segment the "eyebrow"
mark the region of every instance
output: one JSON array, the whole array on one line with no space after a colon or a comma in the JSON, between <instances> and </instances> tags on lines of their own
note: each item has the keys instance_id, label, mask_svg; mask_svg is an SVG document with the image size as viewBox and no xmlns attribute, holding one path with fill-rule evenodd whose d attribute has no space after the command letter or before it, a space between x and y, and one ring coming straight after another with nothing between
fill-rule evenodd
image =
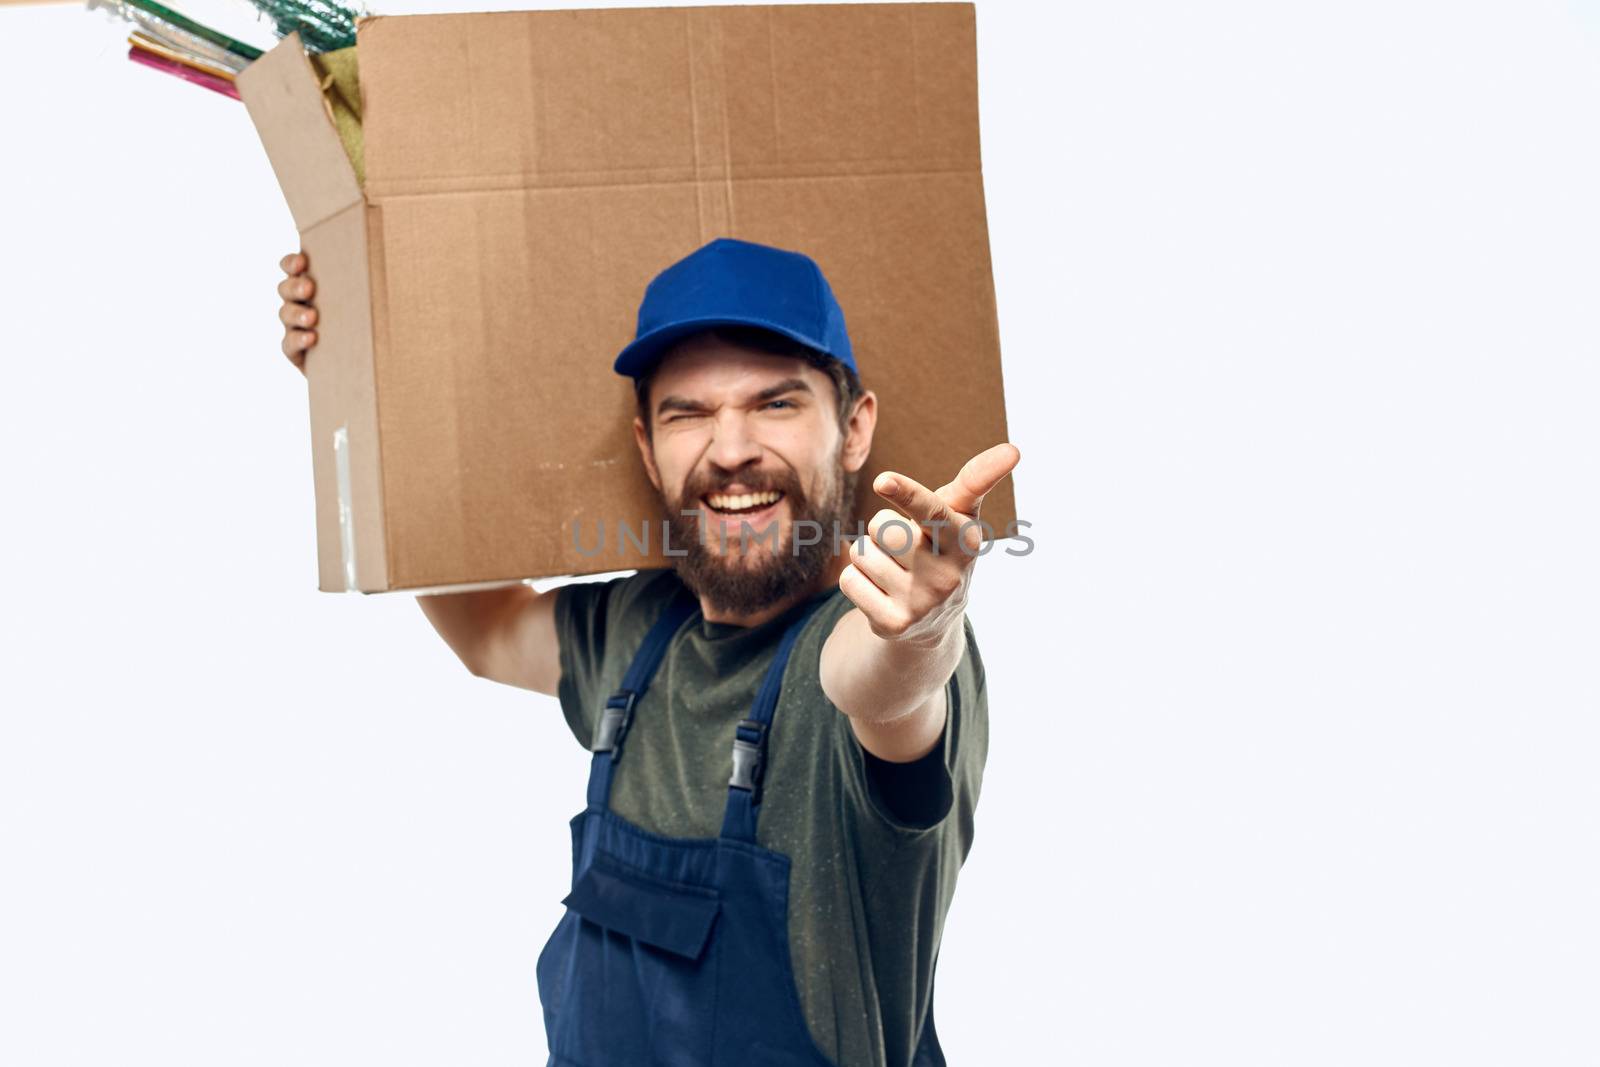
<instances>
[{"instance_id":1,"label":"eyebrow","mask_svg":"<svg viewBox=\"0 0 1600 1067\"><path fill-rule=\"evenodd\" d=\"M779 382L756 393L751 402L758 404L788 392L799 392L812 393L811 387L804 381L796 376Z\"/></svg>"},{"instance_id":2,"label":"eyebrow","mask_svg":"<svg viewBox=\"0 0 1600 1067\"><path fill-rule=\"evenodd\" d=\"M813 393L811 387L801 378L793 377L778 382L759 391L749 400L751 404L761 404L785 393L796 392ZM657 417L668 411L702 412L707 409L704 404L677 395L670 395L661 399L656 408Z\"/></svg>"},{"instance_id":3,"label":"eyebrow","mask_svg":"<svg viewBox=\"0 0 1600 1067\"><path fill-rule=\"evenodd\" d=\"M676 395L671 395L661 399L657 406L656 412L658 416L671 410L697 412L704 410L704 406L698 403Z\"/></svg>"}]
</instances>

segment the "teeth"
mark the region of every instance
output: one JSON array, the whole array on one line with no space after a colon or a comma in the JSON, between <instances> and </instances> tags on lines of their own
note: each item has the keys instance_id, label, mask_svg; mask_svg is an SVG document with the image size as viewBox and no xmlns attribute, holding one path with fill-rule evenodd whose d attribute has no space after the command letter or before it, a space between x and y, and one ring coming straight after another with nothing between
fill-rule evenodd
<instances>
[{"instance_id":1,"label":"teeth","mask_svg":"<svg viewBox=\"0 0 1600 1067\"><path fill-rule=\"evenodd\" d=\"M743 510L754 507L770 505L780 499L782 494L776 491L766 491L758 493L729 495L725 494L709 494L706 501L716 510Z\"/></svg>"}]
</instances>

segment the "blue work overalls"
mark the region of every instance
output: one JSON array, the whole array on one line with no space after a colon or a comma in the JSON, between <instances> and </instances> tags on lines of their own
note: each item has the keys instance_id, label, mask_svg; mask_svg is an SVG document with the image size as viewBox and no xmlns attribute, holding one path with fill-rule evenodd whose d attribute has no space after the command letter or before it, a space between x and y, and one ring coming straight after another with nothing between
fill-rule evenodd
<instances>
[{"instance_id":1,"label":"blue work overalls","mask_svg":"<svg viewBox=\"0 0 1600 1067\"><path fill-rule=\"evenodd\" d=\"M789 654L816 601L788 626L747 718L737 725L733 742L733 765L721 834L715 838L668 838L621 819L608 807L611 783L634 710L677 631L699 611L695 599L682 589L659 617L630 665L619 690L608 699L593 744L586 808L572 819L573 880L564 915L540 955L536 972L550 1050L549 1067L835 1067L814 1042L801 1010L790 958L787 913L790 859L755 843L766 743ZM944 1067L930 1007L912 1067Z\"/></svg>"}]
</instances>

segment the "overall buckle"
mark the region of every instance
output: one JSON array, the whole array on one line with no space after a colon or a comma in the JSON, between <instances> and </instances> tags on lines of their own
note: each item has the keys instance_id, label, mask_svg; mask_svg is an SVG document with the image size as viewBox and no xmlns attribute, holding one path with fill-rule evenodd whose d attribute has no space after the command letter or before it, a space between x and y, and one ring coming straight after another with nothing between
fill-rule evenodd
<instances>
[{"instance_id":1,"label":"overall buckle","mask_svg":"<svg viewBox=\"0 0 1600 1067\"><path fill-rule=\"evenodd\" d=\"M596 732L595 742L591 750L595 753L610 752L613 762L619 758L622 742L631 725L639 694L630 690L619 690L608 699L602 713Z\"/></svg>"},{"instance_id":2,"label":"overall buckle","mask_svg":"<svg viewBox=\"0 0 1600 1067\"><path fill-rule=\"evenodd\" d=\"M759 802L758 793L764 767L764 756L766 744L767 724L751 719L743 719L736 727L732 753L732 773L729 780L730 787L752 792L752 802Z\"/></svg>"}]
</instances>

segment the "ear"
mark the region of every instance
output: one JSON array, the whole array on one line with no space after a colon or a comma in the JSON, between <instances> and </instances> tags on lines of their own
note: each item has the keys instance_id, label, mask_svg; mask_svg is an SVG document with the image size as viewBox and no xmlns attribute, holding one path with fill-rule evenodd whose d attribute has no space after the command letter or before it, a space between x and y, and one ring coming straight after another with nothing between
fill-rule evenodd
<instances>
[{"instance_id":1,"label":"ear","mask_svg":"<svg viewBox=\"0 0 1600 1067\"><path fill-rule=\"evenodd\" d=\"M633 420L633 432L648 478L659 494L661 490L661 483L659 473L653 456L653 444L640 417L636 416Z\"/></svg>"},{"instance_id":2,"label":"ear","mask_svg":"<svg viewBox=\"0 0 1600 1067\"><path fill-rule=\"evenodd\" d=\"M875 428L877 414L875 393L867 389L857 400L847 424L841 458L844 469L852 474L864 466L869 454Z\"/></svg>"}]
</instances>

